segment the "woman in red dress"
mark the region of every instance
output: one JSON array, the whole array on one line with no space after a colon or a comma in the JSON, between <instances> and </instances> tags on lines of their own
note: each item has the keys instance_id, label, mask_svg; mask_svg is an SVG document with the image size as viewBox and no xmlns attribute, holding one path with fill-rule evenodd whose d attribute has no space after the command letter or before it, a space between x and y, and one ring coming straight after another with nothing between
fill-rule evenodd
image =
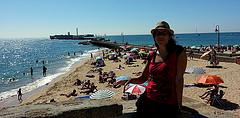
<instances>
[{"instance_id":1,"label":"woman in red dress","mask_svg":"<svg viewBox=\"0 0 240 118\"><path fill-rule=\"evenodd\" d=\"M157 47L157 51L150 52L149 56L148 61L142 75L137 78L133 78L125 84L131 83L140 84L148 80L148 85L147 85L145 93L141 95L136 103L137 109L137 114L141 117L159 117L163 116L170 117L176 117L179 112L182 105L183 83L183 75L185 71L187 63L187 57L184 49L182 46L176 45L174 38L174 31L170 27L168 23L164 21L160 21L154 29L151 30L151 33L154 39L156 47Z\"/></svg>"}]
</instances>

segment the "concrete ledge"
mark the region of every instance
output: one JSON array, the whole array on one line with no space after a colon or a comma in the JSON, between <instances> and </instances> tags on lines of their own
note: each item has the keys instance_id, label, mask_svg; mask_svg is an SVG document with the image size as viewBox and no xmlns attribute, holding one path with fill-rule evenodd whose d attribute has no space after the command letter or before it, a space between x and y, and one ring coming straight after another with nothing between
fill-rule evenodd
<instances>
[{"instance_id":1,"label":"concrete ledge","mask_svg":"<svg viewBox=\"0 0 240 118\"><path fill-rule=\"evenodd\" d=\"M34 105L29 105L13 107L8 108L0 110L0 117L3 118L13 118L18 117L16 118L23 117L40 117L61 118L103 118L114 117L122 115L123 106L120 104L114 103L108 100L86 100L82 101L71 101L63 103L40 104Z\"/></svg>"}]
</instances>

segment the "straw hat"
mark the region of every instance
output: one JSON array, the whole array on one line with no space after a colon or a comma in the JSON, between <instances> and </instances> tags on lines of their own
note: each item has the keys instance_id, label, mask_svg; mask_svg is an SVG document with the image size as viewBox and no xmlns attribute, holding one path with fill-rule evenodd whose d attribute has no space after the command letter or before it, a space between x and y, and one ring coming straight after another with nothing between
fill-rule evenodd
<instances>
[{"instance_id":1,"label":"straw hat","mask_svg":"<svg viewBox=\"0 0 240 118\"><path fill-rule=\"evenodd\" d=\"M174 31L172 29L171 30L169 25L166 21L162 21L157 23L155 28L151 30L152 36L156 31L161 30L165 30L169 31L170 34L174 34Z\"/></svg>"}]
</instances>

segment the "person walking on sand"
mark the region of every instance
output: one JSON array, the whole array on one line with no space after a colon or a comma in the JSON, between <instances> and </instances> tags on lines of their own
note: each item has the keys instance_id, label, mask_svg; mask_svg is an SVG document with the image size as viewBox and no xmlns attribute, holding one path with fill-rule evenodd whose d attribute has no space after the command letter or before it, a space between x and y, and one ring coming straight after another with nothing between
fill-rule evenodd
<instances>
[{"instance_id":1,"label":"person walking on sand","mask_svg":"<svg viewBox=\"0 0 240 118\"><path fill-rule=\"evenodd\" d=\"M193 54L194 56L193 52L193 51L194 50L190 49L189 56L190 60L193 60Z\"/></svg>"},{"instance_id":2,"label":"person walking on sand","mask_svg":"<svg viewBox=\"0 0 240 118\"><path fill-rule=\"evenodd\" d=\"M43 67L43 76L46 77L46 73L47 69L44 65Z\"/></svg>"},{"instance_id":3,"label":"person walking on sand","mask_svg":"<svg viewBox=\"0 0 240 118\"><path fill-rule=\"evenodd\" d=\"M30 71L30 75L33 76L33 68L31 66Z\"/></svg>"},{"instance_id":4,"label":"person walking on sand","mask_svg":"<svg viewBox=\"0 0 240 118\"><path fill-rule=\"evenodd\" d=\"M20 102L24 101L22 99L22 94L21 89L20 87L17 93L19 103Z\"/></svg>"},{"instance_id":5,"label":"person walking on sand","mask_svg":"<svg viewBox=\"0 0 240 118\"><path fill-rule=\"evenodd\" d=\"M179 45L176 45L176 41L174 39L174 31L170 27L168 23L164 21L160 21L155 28L150 31L152 35L157 49L156 51L151 51L148 57L148 61L142 75L136 78L133 78L126 82L124 81L118 83L126 86L129 83L141 84L148 81L145 92L141 95L136 103L137 109L137 117L157 117L161 116L166 117L176 117L180 112L182 104L183 88L183 76L186 68L187 62L187 56L185 51L183 47Z\"/></svg>"},{"instance_id":6,"label":"person walking on sand","mask_svg":"<svg viewBox=\"0 0 240 118\"><path fill-rule=\"evenodd\" d=\"M210 55L210 64L213 64L211 65L216 66L218 64L216 55L217 55L216 51L215 50L211 45L210 48L211 51L209 55Z\"/></svg>"},{"instance_id":7,"label":"person walking on sand","mask_svg":"<svg viewBox=\"0 0 240 118\"><path fill-rule=\"evenodd\" d=\"M102 51L103 59L105 56L104 50L103 49Z\"/></svg>"},{"instance_id":8,"label":"person walking on sand","mask_svg":"<svg viewBox=\"0 0 240 118\"><path fill-rule=\"evenodd\" d=\"M91 52L91 60L93 58L93 54Z\"/></svg>"}]
</instances>

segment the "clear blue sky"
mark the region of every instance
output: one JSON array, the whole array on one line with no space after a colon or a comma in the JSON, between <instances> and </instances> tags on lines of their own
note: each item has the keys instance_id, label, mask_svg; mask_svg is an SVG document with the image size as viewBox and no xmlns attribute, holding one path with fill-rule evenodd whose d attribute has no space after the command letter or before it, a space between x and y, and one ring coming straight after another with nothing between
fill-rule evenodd
<instances>
[{"instance_id":1,"label":"clear blue sky","mask_svg":"<svg viewBox=\"0 0 240 118\"><path fill-rule=\"evenodd\" d=\"M225 32L240 31L240 17L239 13L240 9L240 0L0 0L0 38L8 38L39 37L47 37L52 34L65 34L69 31L74 34L77 26L80 34L84 33L105 34L109 35L112 34L120 34L122 31L125 34L149 34L150 30L159 20L167 20L176 33L187 33L196 32L196 26L199 33L200 32L214 32L215 26L220 24L220 30Z\"/></svg>"}]
</instances>

